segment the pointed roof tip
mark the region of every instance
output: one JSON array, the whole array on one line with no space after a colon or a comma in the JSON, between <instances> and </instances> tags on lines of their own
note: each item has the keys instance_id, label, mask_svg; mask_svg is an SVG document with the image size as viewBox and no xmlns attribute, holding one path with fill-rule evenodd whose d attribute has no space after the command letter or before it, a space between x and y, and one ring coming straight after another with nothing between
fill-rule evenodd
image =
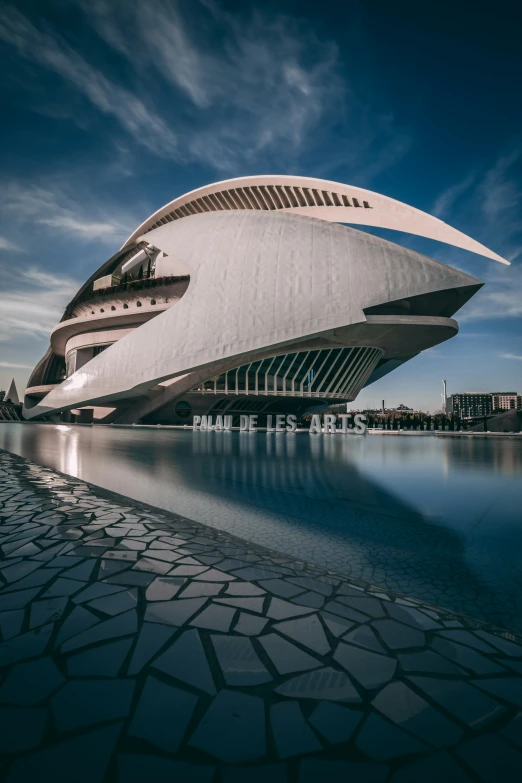
<instances>
[{"instance_id":1,"label":"pointed roof tip","mask_svg":"<svg viewBox=\"0 0 522 783\"><path fill-rule=\"evenodd\" d=\"M13 378L8 388L4 398L4 402L10 402L14 404L19 404L20 402L14 378Z\"/></svg>"}]
</instances>

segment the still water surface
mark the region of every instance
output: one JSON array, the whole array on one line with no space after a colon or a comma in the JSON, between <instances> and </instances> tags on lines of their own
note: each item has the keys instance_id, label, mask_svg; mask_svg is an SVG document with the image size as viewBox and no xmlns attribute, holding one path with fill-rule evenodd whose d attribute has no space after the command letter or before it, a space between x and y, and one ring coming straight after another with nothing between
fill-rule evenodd
<instances>
[{"instance_id":1,"label":"still water surface","mask_svg":"<svg viewBox=\"0 0 522 783\"><path fill-rule=\"evenodd\" d=\"M0 425L0 447L111 490L228 531L249 540L349 575L510 628L522 630L522 438L448 438L432 436L323 436L179 430L6 423Z\"/></svg>"}]
</instances>

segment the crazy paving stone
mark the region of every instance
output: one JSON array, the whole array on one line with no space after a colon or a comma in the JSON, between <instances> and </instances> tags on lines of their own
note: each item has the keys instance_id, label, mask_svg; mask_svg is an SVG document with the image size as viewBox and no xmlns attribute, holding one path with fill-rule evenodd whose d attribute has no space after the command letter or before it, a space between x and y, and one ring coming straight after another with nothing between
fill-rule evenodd
<instances>
[{"instance_id":1,"label":"crazy paving stone","mask_svg":"<svg viewBox=\"0 0 522 783\"><path fill-rule=\"evenodd\" d=\"M61 617L67 605L68 601L68 597L57 597L33 602L31 606L30 621L29 627L32 629L50 622L54 622Z\"/></svg>"},{"instance_id":2,"label":"crazy paving stone","mask_svg":"<svg viewBox=\"0 0 522 783\"><path fill-rule=\"evenodd\" d=\"M377 639L373 631L369 626L363 625L350 632L343 637L343 641L373 651L373 652L384 653L385 651L383 647Z\"/></svg>"},{"instance_id":3,"label":"crazy paving stone","mask_svg":"<svg viewBox=\"0 0 522 783\"><path fill-rule=\"evenodd\" d=\"M198 615L195 619L190 622L190 626L211 630L226 632L229 630L231 624L236 610L225 606L220 606L215 604L211 604Z\"/></svg>"},{"instance_id":4,"label":"crazy paving stone","mask_svg":"<svg viewBox=\"0 0 522 783\"><path fill-rule=\"evenodd\" d=\"M0 754L13 754L27 751L38 747L42 739L49 717L48 710L37 708L0 707Z\"/></svg>"},{"instance_id":5,"label":"crazy paving stone","mask_svg":"<svg viewBox=\"0 0 522 783\"><path fill-rule=\"evenodd\" d=\"M372 702L372 706L395 724L406 730L435 747L444 747L457 744L462 734L461 729L441 714L402 682L396 682L390 684L383 689Z\"/></svg>"},{"instance_id":6,"label":"crazy paving stone","mask_svg":"<svg viewBox=\"0 0 522 783\"><path fill-rule=\"evenodd\" d=\"M113 680L103 679L91 679L87 680L70 680L51 700L51 708L59 732L68 731L106 721L125 717L129 714L135 685L134 681L129 679L117 679ZM81 703L81 709L77 708Z\"/></svg>"},{"instance_id":7,"label":"crazy paving stone","mask_svg":"<svg viewBox=\"0 0 522 783\"><path fill-rule=\"evenodd\" d=\"M62 652L69 652L91 644L131 634L135 634L137 630L137 615L136 610L131 610L113 618L101 622L89 629L75 636L64 643L61 648Z\"/></svg>"},{"instance_id":8,"label":"crazy paving stone","mask_svg":"<svg viewBox=\"0 0 522 783\"><path fill-rule=\"evenodd\" d=\"M143 622L128 670L129 675L133 675L139 673L142 669L173 635L177 629L154 623Z\"/></svg>"},{"instance_id":9,"label":"crazy paving stone","mask_svg":"<svg viewBox=\"0 0 522 783\"><path fill-rule=\"evenodd\" d=\"M265 590L273 594L282 598L290 598L303 593L304 589L279 578L274 578L260 581L260 586Z\"/></svg>"},{"instance_id":10,"label":"crazy paving stone","mask_svg":"<svg viewBox=\"0 0 522 783\"><path fill-rule=\"evenodd\" d=\"M272 598L270 601L270 605L266 615L270 618L277 620L284 620L293 617L310 614L314 611L312 608L302 607L291 602L276 598Z\"/></svg>"},{"instance_id":11,"label":"crazy paving stone","mask_svg":"<svg viewBox=\"0 0 522 783\"><path fill-rule=\"evenodd\" d=\"M164 683L150 675L146 681L133 717L128 734L150 742L168 753L175 753L179 747L198 701L196 696Z\"/></svg>"},{"instance_id":12,"label":"crazy paving stone","mask_svg":"<svg viewBox=\"0 0 522 783\"><path fill-rule=\"evenodd\" d=\"M318 670L294 677L286 681L276 689L276 692L290 698L300 698L335 701L353 703L360 703L362 699L346 674L330 667L325 667Z\"/></svg>"},{"instance_id":13,"label":"crazy paving stone","mask_svg":"<svg viewBox=\"0 0 522 783\"><path fill-rule=\"evenodd\" d=\"M147 605L145 616L145 620L151 622L157 622L178 627L182 625L194 615L208 600L204 597L199 598L183 599L174 600L167 602L154 602Z\"/></svg>"},{"instance_id":14,"label":"crazy paving stone","mask_svg":"<svg viewBox=\"0 0 522 783\"><path fill-rule=\"evenodd\" d=\"M356 743L360 750L372 758L382 761L427 750L426 744L409 735L388 721L375 714L369 714L357 736Z\"/></svg>"},{"instance_id":15,"label":"crazy paving stone","mask_svg":"<svg viewBox=\"0 0 522 783\"><path fill-rule=\"evenodd\" d=\"M235 631L242 634L252 636L259 635L267 624L268 620L262 617L258 617L241 612L238 620L234 628Z\"/></svg>"},{"instance_id":16,"label":"crazy paving stone","mask_svg":"<svg viewBox=\"0 0 522 783\"><path fill-rule=\"evenodd\" d=\"M270 707L270 724L279 757L286 758L293 756L302 755L316 751L321 750L321 744L303 716L300 706L297 702L280 702Z\"/></svg>"},{"instance_id":17,"label":"crazy paving stone","mask_svg":"<svg viewBox=\"0 0 522 783\"><path fill-rule=\"evenodd\" d=\"M138 595L136 589L132 589L112 595L97 599L88 603L89 608L91 608L109 615L113 616L129 610L136 607Z\"/></svg>"},{"instance_id":18,"label":"crazy paving stone","mask_svg":"<svg viewBox=\"0 0 522 783\"><path fill-rule=\"evenodd\" d=\"M112 576L123 571L129 570L132 564L114 560L110 560L102 559L99 568L99 572L98 579L105 579L110 576Z\"/></svg>"},{"instance_id":19,"label":"crazy paving stone","mask_svg":"<svg viewBox=\"0 0 522 783\"><path fill-rule=\"evenodd\" d=\"M222 591L224 586L222 583L202 582L191 581L183 590L180 594L179 598L188 598L206 596L213 596L217 595Z\"/></svg>"},{"instance_id":20,"label":"crazy paving stone","mask_svg":"<svg viewBox=\"0 0 522 783\"><path fill-rule=\"evenodd\" d=\"M259 637L259 641L275 667L280 674L285 674L298 672L319 667L322 663L293 645L276 634L269 634L264 636Z\"/></svg>"},{"instance_id":21,"label":"crazy paving stone","mask_svg":"<svg viewBox=\"0 0 522 783\"><path fill-rule=\"evenodd\" d=\"M222 689L211 704L189 741L190 746L201 750L227 763L235 763L249 761L264 757L266 752L265 714L263 700L258 697Z\"/></svg>"},{"instance_id":22,"label":"crazy paving stone","mask_svg":"<svg viewBox=\"0 0 522 783\"><path fill-rule=\"evenodd\" d=\"M178 565L173 568L171 567L168 569L171 576L182 577L194 577L208 571L208 567L199 565Z\"/></svg>"},{"instance_id":23,"label":"crazy paving stone","mask_svg":"<svg viewBox=\"0 0 522 783\"><path fill-rule=\"evenodd\" d=\"M449 712L474 729L480 728L498 717L505 711L504 707L484 693L466 682L436 679L427 677L411 676L410 681Z\"/></svg>"},{"instance_id":24,"label":"crazy paving stone","mask_svg":"<svg viewBox=\"0 0 522 783\"><path fill-rule=\"evenodd\" d=\"M386 610L392 618L404 624L409 625L420 630L427 631L438 629L441 625L417 609L412 607L404 606L400 606L396 603L386 603Z\"/></svg>"},{"instance_id":25,"label":"crazy paving stone","mask_svg":"<svg viewBox=\"0 0 522 783\"><path fill-rule=\"evenodd\" d=\"M460 666L470 670L477 675L491 674L503 672L504 670L501 666L480 653L466 646L439 638L434 638L431 644L432 648L442 655L449 659Z\"/></svg>"},{"instance_id":26,"label":"crazy paving stone","mask_svg":"<svg viewBox=\"0 0 522 783\"><path fill-rule=\"evenodd\" d=\"M309 591L317 592L326 597L330 596L332 594L333 590L332 586L322 581L308 577L289 577L288 582Z\"/></svg>"},{"instance_id":27,"label":"crazy paving stone","mask_svg":"<svg viewBox=\"0 0 522 783\"><path fill-rule=\"evenodd\" d=\"M300 764L299 768L298 783L317 783L323 781L330 783L384 783L388 773L388 768L384 765L379 764L335 761L326 761L318 759L304 759Z\"/></svg>"},{"instance_id":28,"label":"crazy paving stone","mask_svg":"<svg viewBox=\"0 0 522 783\"><path fill-rule=\"evenodd\" d=\"M28 557L37 554L41 552L41 549L31 542L32 543L27 543L20 546L10 553L10 557L17 557L24 556Z\"/></svg>"},{"instance_id":29,"label":"crazy paving stone","mask_svg":"<svg viewBox=\"0 0 522 783\"><path fill-rule=\"evenodd\" d=\"M499 736L490 735L473 738L458 748L457 754L480 778L485 783L497 783L506 781L520 781L522 777L522 755Z\"/></svg>"},{"instance_id":30,"label":"crazy paving stone","mask_svg":"<svg viewBox=\"0 0 522 783\"><path fill-rule=\"evenodd\" d=\"M154 574L145 572L125 571L125 572L109 577L104 581L110 584L126 586L130 586L147 587L155 578Z\"/></svg>"},{"instance_id":31,"label":"crazy paving stone","mask_svg":"<svg viewBox=\"0 0 522 783\"><path fill-rule=\"evenodd\" d=\"M249 783L287 783L287 766L283 763L277 763L279 764L230 766L225 768L222 773L222 777L223 783L245 783L246 780Z\"/></svg>"},{"instance_id":32,"label":"crazy paving stone","mask_svg":"<svg viewBox=\"0 0 522 783\"><path fill-rule=\"evenodd\" d=\"M494 653L495 649L484 641L478 638L469 631L461 630L450 630L441 631L436 635L440 638L441 637L473 648L474 649L484 653Z\"/></svg>"},{"instance_id":33,"label":"crazy paving stone","mask_svg":"<svg viewBox=\"0 0 522 783\"><path fill-rule=\"evenodd\" d=\"M68 579L83 580L88 580L91 578L96 562L93 560L88 560L68 570L65 575ZM101 565L100 567L100 578L103 578Z\"/></svg>"},{"instance_id":34,"label":"crazy paving stone","mask_svg":"<svg viewBox=\"0 0 522 783\"><path fill-rule=\"evenodd\" d=\"M393 650L404 649L424 646L425 642L425 634L420 631L402 624L394 620L388 619L374 621L371 626L376 630L389 648Z\"/></svg>"},{"instance_id":35,"label":"crazy paving stone","mask_svg":"<svg viewBox=\"0 0 522 783\"><path fill-rule=\"evenodd\" d=\"M147 588L145 596L148 601L163 601L172 599L186 582L186 578L178 577L166 577L156 577Z\"/></svg>"},{"instance_id":36,"label":"crazy paving stone","mask_svg":"<svg viewBox=\"0 0 522 783\"><path fill-rule=\"evenodd\" d=\"M38 587L34 589L19 590L21 591L9 594L2 593L0 596L0 611L5 611L22 608L26 606L40 591L41 588Z\"/></svg>"},{"instance_id":37,"label":"crazy paving stone","mask_svg":"<svg viewBox=\"0 0 522 783\"><path fill-rule=\"evenodd\" d=\"M436 753L415 761L407 766L401 769L392 776L391 783L432 783L466 783L472 783L472 779L465 771L463 767L454 760L444 751L440 751Z\"/></svg>"},{"instance_id":38,"label":"crazy paving stone","mask_svg":"<svg viewBox=\"0 0 522 783\"><path fill-rule=\"evenodd\" d=\"M482 630L478 630L474 633L484 641L509 656L512 656L516 658L522 658L522 646L500 636Z\"/></svg>"},{"instance_id":39,"label":"crazy paving stone","mask_svg":"<svg viewBox=\"0 0 522 783\"><path fill-rule=\"evenodd\" d=\"M372 689L384 685L393 677L396 667L396 661L389 657L368 651L340 642L334 654L334 659L366 689Z\"/></svg>"},{"instance_id":40,"label":"crazy paving stone","mask_svg":"<svg viewBox=\"0 0 522 783\"><path fill-rule=\"evenodd\" d=\"M504 737L517 746L522 750L522 711L516 717L501 730L501 733Z\"/></svg>"},{"instance_id":41,"label":"crazy paving stone","mask_svg":"<svg viewBox=\"0 0 522 783\"><path fill-rule=\"evenodd\" d=\"M222 598L216 599L215 603L224 604L236 608L244 609L252 612L261 614L263 610L263 605L264 601L263 597L251 597L253 598L245 597L244 598L238 597L234 597L230 598Z\"/></svg>"},{"instance_id":42,"label":"crazy paving stone","mask_svg":"<svg viewBox=\"0 0 522 783\"><path fill-rule=\"evenodd\" d=\"M268 682L273 679L257 655L251 642L248 638L232 636L220 636L212 635L211 639L226 683L232 686L252 686Z\"/></svg>"},{"instance_id":43,"label":"crazy paving stone","mask_svg":"<svg viewBox=\"0 0 522 783\"><path fill-rule=\"evenodd\" d=\"M42 594L42 598L47 598L72 595L82 589L86 587L86 582L65 578L58 578L47 591Z\"/></svg>"},{"instance_id":44,"label":"crazy paving stone","mask_svg":"<svg viewBox=\"0 0 522 783\"><path fill-rule=\"evenodd\" d=\"M232 582L226 585L226 595L233 596L251 596L266 595L265 590L252 583L246 582Z\"/></svg>"},{"instance_id":45,"label":"crazy paving stone","mask_svg":"<svg viewBox=\"0 0 522 783\"><path fill-rule=\"evenodd\" d=\"M315 609L321 609L326 599L322 595L313 592L309 592L298 596L293 599L294 602L299 605L311 607Z\"/></svg>"},{"instance_id":46,"label":"crazy paving stone","mask_svg":"<svg viewBox=\"0 0 522 783\"><path fill-rule=\"evenodd\" d=\"M194 629L183 633L152 665L156 669L211 695L216 693L214 682L198 631Z\"/></svg>"},{"instance_id":47,"label":"crazy paving stone","mask_svg":"<svg viewBox=\"0 0 522 783\"><path fill-rule=\"evenodd\" d=\"M69 676L77 676L116 677L119 673L132 644L132 639L127 639L92 648L84 652L78 653L68 658L67 663L67 671Z\"/></svg>"},{"instance_id":48,"label":"crazy paving stone","mask_svg":"<svg viewBox=\"0 0 522 783\"><path fill-rule=\"evenodd\" d=\"M195 580L200 581L219 582L223 582L235 580L236 577L216 569L209 569L208 571L199 574L194 577Z\"/></svg>"},{"instance_id":49,"label":"crazy paving stone","mask_svg":"<svg viewBox=\"0 0 522 783\"><path fill-rule=\"evenodd\" d=\"M46 657L18 664L11 669L0 688L0 702L22 706L35 706L44 700L54 692L66 681L50 657Z\"/></svg>"},{"instance_id":50,"label":"crazy paving stone","mask_svg":"<svg viewBox=\"0 0 522 783\"><path fill-rule=\"evenodd\" d=\"M99 622L99 618L81 606L77 606L73 610L62 624L57 637L55 646L59 646L64 641L86 630Z\"/></svg>"},{"instance_id":51,"label":"crazy paving stone","mask_svg":"<svg viewBox=\"0 0 522 783\"><path fill-rule=\"evenodd\" d=\"M424 651L412 653L401 653L397 656L402 667L407 672L415 672L461 676L465 674L463 669L455 665L442 656L430 650L424 650Z\"/></svg>"},{"instance_id":52,"label":"crazy paving stone","mask_svg":"<svg viewBox=\"0 0 522 783\"><path fill-rule=\"evenodd\" d=\"M74 604L86 603L95 599L120 592L125 588L107 584L100 582L95 582L72 599Z\"/></svg>"},{"instance_id":53,"label":"crazy paving stone","mask_svg":"<svg viewBox=\"0 0 522 783\"><path fill-rule=\"evenodd\" d=\"M167 563L156 559L141 558L132 568L133 571L142 571L155 574L164 575L171 572L172 564L168 562ZM180 572L177 576L183 576Z\"/></svg>"},{"instance_id":54,"label":"crazy paving stone","mask_svg":"<svg viewBox=\"0 0 522 783\"><path fill-rule=\"evenodd\" d=\"M16 636L19 634L22 626L25 612L22 608L18 610L13 610L5 612L0 612L0 633L4 641Z\"/></svg>"},{"instance_id":55,"label":"crazy paving stone","mask_svg":"<svg viewBox=\"0 0 522 783\"><path fill-rule=\"evenodd\" d=\"M173 761L162 757L131 754L126 754L118 756L118 768L119 772L118 783L144 783L144 781L150 781L154 783L212 783L214 776L214 767L209 765L199 765Z\"/></svg>"},{"instance_id":56,"label":"crazy paving stone","mask_svg":"<svg viewBox=\"0 0 522 783\"><path fill-rule=\"evenodd\" d=\"M491 678L476 680L472 681L474 685L485 691L494 697L507 702L516 706L522 709L522 678L508 677L502 679L496 678Z\"/></svg>"},{"instance_id":57,"label":"crazy paving stone","mask_svg":"<svg viewBox=\"0 0 522 783\"><path fill-rule=\"evenodd\" d=\"M321 655L325 655L330 652L330 647L318 616L314 614L310 616L305 617L274 624L272 628L315 652Z\"/></svg>"},{"instance_id":58,"label":"crazy paving stone","mask_svg":"<svg viewBox=\"0 0 522 783\"><path fill-rule=\"evenodd\" d=\"M53 630L53 623L27 632L1 643L0 646L0 659L2 666L6 666L10 664L30 659L42 654L48 643Z\"/></svg>"},{"instance_id":59,"label":"crazy paving stone","mask_svg":"<svg viewBox=\"0 0 522 783\"><path fill-rule=\"evenodd\" d=\"M328 742L333 744L346 742L352 735L362 718L362 712L327 702L322 701L315 709L309 718L310 723Z\"/></svg>"},{"instance_id":60,"label":"crazy paving stone","mask_svg":"<svg viewBox=\"0 0 522 783\"><path fill-rule=\"evenodd\" d=\"M10 583L16 582L42 566L41 562L25 561L3 568L2 569L2 574L5 580Z\"/></svg>"},{"instance_id":61,"label":"crazy paving stone","mask_svg":"<svg viewBox=\"0 0 522 783\"><path fill-rule=\"evenodd\" d=\"M345 605L369 616L375 618L385 617L385 613L381 603L378 599L367 597L355 597L337 596L337 600Z\"/></svg>"},{"instance_id":62,"label":"crazy paving stone","mask_svg":"<svg viewBox=\"0 0 522 783\"><path fill-rule=\"evenodd\" d=\"M71 771L72 771L74 783L101 783L122 727L121 722L76 737L65 742L59 743L33 754L23 756L15 761L10 770L8 783L66 783L71 783Z\"/></svg>"},{"instance_id":63,"label":"crazy paving stone","mask_svg":"<svg viewBox=\"0 0 522 783\"><path fill-rule=\"evenodd\" d=\"M53 578L64 569L59 569L43 568L36 571L19 581L4 588L4 593L12 592L47 584L51 582Z\"/></svg>"},{"instance_id":64,"label":"crazy paving stone","mask_svg":"<svg viewBox=\"0 0 522 783\"><path fill-rule=\"evenodd\" d=\"M341 636L354 626L354 623L343 618L323 611L321 610L320 615L331 634L337 637Z\"/></svg>"}]
</instances>

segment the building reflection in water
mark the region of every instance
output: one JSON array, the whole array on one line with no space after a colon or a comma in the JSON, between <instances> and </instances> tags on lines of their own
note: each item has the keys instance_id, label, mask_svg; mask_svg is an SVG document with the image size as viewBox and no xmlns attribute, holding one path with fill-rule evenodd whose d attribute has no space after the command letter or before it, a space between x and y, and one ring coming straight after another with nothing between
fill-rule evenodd
<instances>
[{"instance_id":1,"label":"building reflection in water","mask_svg":"<svg viewBox=\"0 0 522 783\"><path fill-rule=\"evenodd\" d=\"M269 547L367 581L513 628L522 626L522 566L519 555L522 536L520 513L522 497L522 443L510 438L472 439L405 436L311 436L305 433L279 434L128 428L3 424L0 428L0 446L35 461L130 497L173 511Z\"/></svg>"}]
</instances>

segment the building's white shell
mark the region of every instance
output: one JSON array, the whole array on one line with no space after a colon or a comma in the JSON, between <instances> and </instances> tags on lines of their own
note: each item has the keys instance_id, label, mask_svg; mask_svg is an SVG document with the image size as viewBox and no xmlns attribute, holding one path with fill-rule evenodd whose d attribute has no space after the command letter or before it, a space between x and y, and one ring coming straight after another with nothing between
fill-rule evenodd
<instances>
[{"instance_id":1,"label":"building's white shell","mask_svg":"<svg viewBox=\"0 0 522 783\"><path fill-rule=\"evenodd\" d=\"M127 405L122 421L136 421L168 401L179 397L207 379L261 357L314 348L355 346L379 349L360 385L373 380L424 349L453 336L459 328L451 316L482 284L471 277L413 251L335 222L340 221L393 228L437 239L503 261L499 256L433 217L391 199L357 188L303 178L258 177L218 183L180 198L153 215L129 239L122 250L146 246L154 248L162 275L190 275L188 290L174 305L141 310L93 315L88 325L76 317L63 320L53 332L53 351L62 354L89 329L93 332L114 331L113 344L47 393L39 403L25 409L27 418L88 405ZM410 310L396 314L381 313L378 308L404 300Z\"/></svg>"}]
</instances>

